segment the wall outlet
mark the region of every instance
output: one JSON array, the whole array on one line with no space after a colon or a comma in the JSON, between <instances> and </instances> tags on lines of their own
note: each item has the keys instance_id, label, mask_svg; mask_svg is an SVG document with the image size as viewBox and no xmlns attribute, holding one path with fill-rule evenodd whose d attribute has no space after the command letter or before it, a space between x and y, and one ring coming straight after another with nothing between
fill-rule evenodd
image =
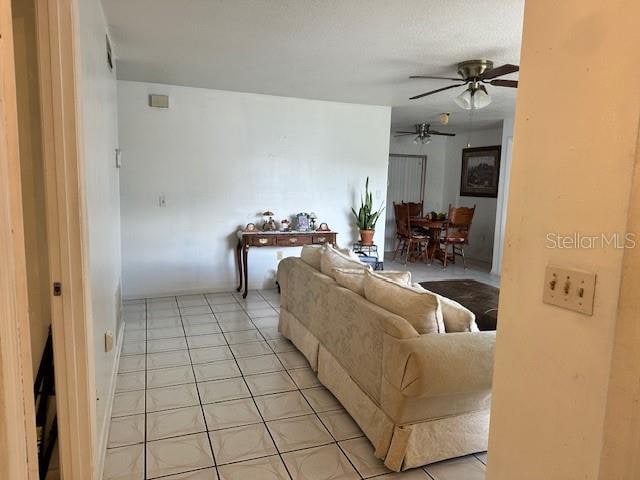
<instances>
[{"instance_id":1,"label":"wall outlet","mask_svg":"<svg viewBox=\"0 0 640 480\"><path fill-rule=\"evenodd\" d=\"M277 251L276 253L276 257L278 261L282 260L284 257L284 252L282 251Z\"/></svg>"},{"instance_id":2,"label":"wall outlet","mask_svg":"<svg viewBox=\"0 0 640 480\"><path fill-rule=\"evenodd\" d=\"M114 337L113 332L109 331L105 331L105 352L109 352L113 349L114 345Z\"/></svg>"},{"instance_id":3,"label":"wall outlet","mask_svg":"<svg viewBox=\"0 0 640 480\"><path fill-rule=\"evenodd\" d=\"M545 282L543 290L543 302L587 315L593 315L593 308L595 291L596 277L596 273L563 268L558 266L549 265L546 269L545 278Z\"/></svg>"}]
</instances>

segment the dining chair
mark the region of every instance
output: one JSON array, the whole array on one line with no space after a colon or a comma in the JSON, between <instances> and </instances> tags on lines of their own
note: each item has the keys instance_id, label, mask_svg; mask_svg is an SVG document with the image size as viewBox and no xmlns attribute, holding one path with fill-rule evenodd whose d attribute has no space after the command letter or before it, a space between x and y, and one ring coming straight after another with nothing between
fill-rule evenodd
<instances>
[{"instance_id":1,"label":"dining chair","mask_svg":"<svg viewBox=\"0 0 640 480\"><path fill-rule=\"evenodd\" d=\"M440 239L441 247L443 251L443 268L447 267L449 257L454 264L456 255L461 256L462 258L464 269L467 269L466 264L464 247L469 244L469 234L476 206L471 207L453 207L449 204L448 216L448 220L445 225L443 234ZM449 253L449 247L451 247L451 253Z\"/></svg>"},{"instance_id":2,"label":"dining chair","mask_svg":"<svg viewBox=\"0 0 640 480\"><path fill-rule=\"evenodd\" d=\"M399 204L394 204L394 210L396 217L396 221L398 236L398 242L393 259L395 260L397 253L404 254L404 264L406 264L410 255L415 251L418 257L426 254L429 237L419 229L412 228L410 210L409 205L405 203Z\"/></svg>"},{"instance_id":3,"label":"dining chair","mask_svg":"<svg viewBox=\"0 0 640 480\"><path fill-rule=\"evenodd\" d=\"M409 207L409 213L410 217L422 217L423 215L423 202L404 202L403 200L402 204L410 206Z\"/></svg>"},{"instance_id":4,"label":"dining chair","mask_svg":"<svg viewBox=\"0 0 640 480\"><path fill-rule=\"evenodd\" d=\"M407 230L408 220L405 216L406 210L403 203L399 204L393 201L396 229L396 241L397 239L396 247L394 251L393 260L395 260L399 251L401 255L406 247L406 243L409 237L408 228Z\"/></svg>"}]
</instances>

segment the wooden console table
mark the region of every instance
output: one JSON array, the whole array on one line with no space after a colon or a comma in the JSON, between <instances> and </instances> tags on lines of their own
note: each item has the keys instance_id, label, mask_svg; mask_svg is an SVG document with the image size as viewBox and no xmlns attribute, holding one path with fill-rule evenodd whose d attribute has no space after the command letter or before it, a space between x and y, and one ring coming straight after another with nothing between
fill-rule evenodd
<instances>
[{"instance_id":1,"label":"wooden console table","mask_svg":"<svg viewBox=\"0 0 640 480\"><path fill-rule=\"evenodd\" d=\"M329 231L317 231L299 232L294 231L290 232L240 232L239 239L236 250L236 258L239 275L239 284L237 291L241 291L244 286L243 298L246 298L248 291L248 252L251 247L276 247L280 248L289 247L293 247L312 244L322 244L329 243L335 245L336 241L337 232Z\"/></svg>"}]
</instances>

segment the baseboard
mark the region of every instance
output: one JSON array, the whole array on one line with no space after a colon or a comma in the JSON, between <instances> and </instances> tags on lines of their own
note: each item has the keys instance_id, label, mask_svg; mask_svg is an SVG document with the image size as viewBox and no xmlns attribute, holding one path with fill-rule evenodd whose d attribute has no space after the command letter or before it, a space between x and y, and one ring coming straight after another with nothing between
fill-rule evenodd
<instances>
[{"instance_id":1,"label":"baseboard","mask_svg":"<svg viewBox=\"0 0 640 480\"><path fill-rule=\"evenodd\" d=\"M223 293L236 292L237 284L205 289L176 289L171 291L127 294L123 296L124 301L147 298L159 298L167 296L186 295L216 293ZM275 282L262 285L252 285L250 282L250 290L259 289L273 289L277 288Z\"/></svg>"},{"instance_id":2,"label":"baseboard","mask_svg":"<svg viewBox=\"0 0 640 480\"><path fill-rule=\"evenodd\" d=\"M98 446L96 462L96 471L98 474L97 479L102 479L106 454L106 449L108 440L110 423L113 407L120 358L124 336L124 322L121 322L118 332L117 338L115 359L107 398L107 403L102 424L98 434Z\"/></svg>"}]
</instances>

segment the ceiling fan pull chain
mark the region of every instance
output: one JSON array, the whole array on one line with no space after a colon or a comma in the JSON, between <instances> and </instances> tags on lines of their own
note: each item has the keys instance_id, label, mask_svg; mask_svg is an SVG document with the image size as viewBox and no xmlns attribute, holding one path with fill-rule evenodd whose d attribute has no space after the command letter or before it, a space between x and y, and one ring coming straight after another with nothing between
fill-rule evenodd
<instances>
[{"instance_id":1,"label":"ceiling fan pull chain","mask_svg":"<svg viewBox=\"0 0 640 480\"><path fill-rule=\"evenodd\" d=\"M472 107L469 110L468 122L467 143L466 147L469 148L471 147L472 125L473 127L473 114L475 110L475 109L472 103Z\"/></svg>"}]
</instances>

